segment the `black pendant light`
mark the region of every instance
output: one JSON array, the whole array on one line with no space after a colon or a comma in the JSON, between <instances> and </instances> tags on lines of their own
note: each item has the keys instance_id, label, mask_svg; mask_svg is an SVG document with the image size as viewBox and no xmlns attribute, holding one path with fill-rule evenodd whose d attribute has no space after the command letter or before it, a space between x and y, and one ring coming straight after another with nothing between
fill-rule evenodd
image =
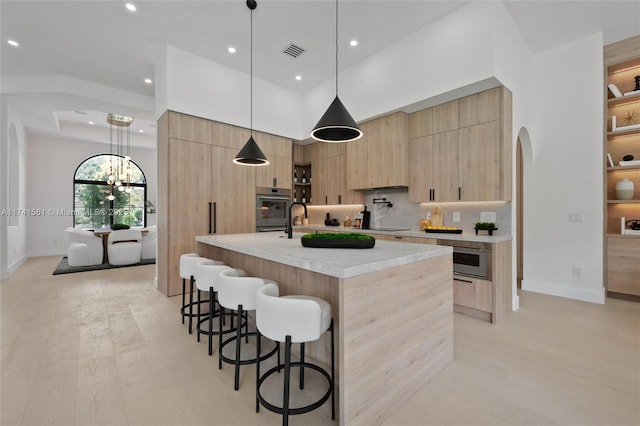
<instances>
[{"instance_id":1,"label":"black pendant light","mask_svg":"<svg viewBox=\"0 0 640 426\"><path fill-rule=\"evenodd\" d=\"M353 141L358 139L364 135L341 101L338 96L338 0L336 0L336 91L336 96L332 103L316 125L311 133L311 137L316 140L324 142L336 143Z\"/></svg>"},{"instance_id":2,"label":"black pendant light","mask_svg":"<svg viewBox=\"0 0 640 426\"><path fill-rule=\"evenodd\" d=\"M251 10L251 26L250 71L250 124L251 136L232 162L243 165L254 166L260 166L267 165L270 163L256 142L253 137L253 126L252 122L253 114L253 99L252 95L253 91L253 77L252 73L253 69L253 11L257 6L257 2L254 0L247 0L246 3L247 7Z\"/></svg>"}]
</instances>

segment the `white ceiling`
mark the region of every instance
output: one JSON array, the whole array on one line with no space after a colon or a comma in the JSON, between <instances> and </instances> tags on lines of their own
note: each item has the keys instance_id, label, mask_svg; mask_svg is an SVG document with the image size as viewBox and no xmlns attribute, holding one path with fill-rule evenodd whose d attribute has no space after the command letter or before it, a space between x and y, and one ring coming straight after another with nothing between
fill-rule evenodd
<instances>
[{"instance_id":1,"label":"white ceiling","mask_svg":"<svg viewBox=\"0 0 640 426\"><path fill-rule=\"evenodd\" d=\"M107 112L127 113L136 116L135 125L147 135L142 145L152 143L154 86L144 83L144 78L153 78L155 60L166 43L238 70L249 73L249 41L250 13L243 0L225 1L197 1L185 0L163 1L133 1L139 9L133 13L126 10L124 1L10 1L0 0L1 77L42 76L63 76L121 90L147 102L132 103L60 96L29 94L11 96L19 101L17 108L26 127L35 132L57 132L68 137L103 138L94 131L87 131L89 119L106 128ZM331 0L303 0L297 1L259 0L254 15L254 76L296 91L305 91L331 78L335 71L335 3ZM543 51L601 30L606 44L640 33L640 1L529 1L507 0L505 4L533 51ZM468 0L398 1L341 0L339 4L340 69L346 68L466 4ZM281 52L290 42L307 50L295 60ZM22 44L17 49L7 46L7 39L13 39ZM352 38L360 43L355 49L348 44ZM237 54L227 53L228 46L237 47ZM294 80L297 73L303 77L301 81Z\"/></svg>"}]
</instances>

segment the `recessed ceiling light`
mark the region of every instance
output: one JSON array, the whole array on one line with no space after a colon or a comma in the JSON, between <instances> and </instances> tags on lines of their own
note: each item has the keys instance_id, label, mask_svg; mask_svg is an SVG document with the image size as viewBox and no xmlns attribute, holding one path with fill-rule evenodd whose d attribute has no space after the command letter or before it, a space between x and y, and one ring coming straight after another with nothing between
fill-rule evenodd
<instances>
[{"instance_id":1,"label":"recessed ceiling light","mask_svg":"<svg viewBox=\"0 0 640 426\"><path fill-rule=\"evenodd\" d=\"M126 7L129 11L134 12L137 10L136 6L134 4L130 3L126 3Z\"/></svg>"},{"instance_id":2,"label":"recessed ceiling light","mask_svg":"<svg viewBox=\"0 0 640 426\"><path fill-rule=\"evenodd\" d=\"M350 46L354 47L358 45L358 41L354 39L355 40L351 40L350 42Z\"/></svg>"},{"instance_id":3,"label":"recessed ceiling light","mask_svg":"<svg viewBox=\"0 0 640 426\"><path fill-rule=\"evenodd\" d=\"M145 77L144 82L148 84L152 84L152 80L148 78L146 78Z\"/></svg>"},{"instance_id":4,"label":"recessed ceiling light","mask_svg":"<svg viewBox=\"0 0 640 426\"><path fill-rule=\"evenodd\" d=\"M89 121L88 124L92 125L95 123L93 121Z\"/></svg>"},{"instance_id":5,"label":"recessed ceiling light","mask_svg":"<svg viewBox=\"0 0 640 426\"><path fill-rule=\"evenodd\" d=\"M228 49L228 52L231 53L236 53L236 48L232 46L231 45Z\"/></svg>"},{"instance_id":6,"label":"recessed ceiling light","mask_svg":"<svg viewBox=\"0 0 640 426\"><path fill-rule=\"evenodd\" d=\"M296 80L300 81L302 79L301 75L296 75L295 78Z\"/></svg>"},{"instance_id":7,"label":"recessed ceiling light","mask_svg":"<svg viewBox=\"0 0 640 426\"><path fill-rule=\"evenodd\" d=\"M12 46L15 47L19 47L19 43L15 41L10 39L11 40L7 40L7 43Z\"/></svg>"},{"instance_id":8,"label":"recessed ceiling light","mask_svg":"<svg viewBox=\"0 0 640 426\"><path fill-rule=\"evenodd\" d=\"M141 129L137 132L141 133L144 133L144 130Z\"/></svg>"}]
</instances>

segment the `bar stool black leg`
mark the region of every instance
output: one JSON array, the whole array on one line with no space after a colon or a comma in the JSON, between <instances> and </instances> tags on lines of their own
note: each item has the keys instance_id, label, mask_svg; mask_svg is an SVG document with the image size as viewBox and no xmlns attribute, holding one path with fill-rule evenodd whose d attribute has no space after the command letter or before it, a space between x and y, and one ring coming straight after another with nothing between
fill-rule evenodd
<instances>
[{"instance_id":1,"label":"bar stool black leg","mask_svg":"<svg viewBox=\"0 0 640 426\"><path fill-rule=\"evenodd\" d=\"M184 308L185 304L185 299L186 283L184 278L182 278L182 303L181 308L182 324L186 323L185 322Z\"/></svg>"},{"instance_id":2,"label":"bar stool black leg","mask_svg":"<svg viewBox=\"0 0 640 426\"><path fill-rule=\"evenodd\" d=\"M212 346L213 324L213 318L215 309L215 305L214 292L213 287L209 287L209 307L208 330L208 352L210 357L213 351L212 350Z\"/></svg>"},{"instance_id":3,"label":"bar stool black leg","mask_svg":"<svg viewBox=\"0 0 640 426\"><path fill-rule=\"evenodd\" d=\"M197 313L198 323L199 325L199 320L201 316L201 294L200 289L197 289ZM199 331L195 334L197 334L197 342L200 342L200 333Z\"/></svg>"},{"instance_id":4,"label":"bar stool black leg","mask_svg":"<svg viewBox=\"0 0 640 426\"><path fill-rule=\"evenodd\" d=\"M190 278L190 284L189 305L189 328L188 330L189 334L192 334L192 329L193 309L193 290L194 278L192 275Z\"/></svg>"},{"instance_id":5,"label":"bar stool black leg","mask_svg":"<svg viewBox=\"0 0 640 426\"><path fill-rule=\"evenodd\" d=\"M239 379L240 363L241 343L242 329L241 325L243 309L242 305L239 305L237 310L238 320L237 333L236 346L235 369L235 373L234 390L238 391L239 387Z\"/></svg>"},{"instance_id":6,"label":"bar stool black leg","mask_svg":"<svg viewBox=\"0 0 640 426\"><path fill-rule=\"evenodd\" d=\"M335 369L334 364L335 360L334 353L334 329L333 318L330 325L331 347L331 371L332 393L332 420L335 420Z\"/></svg>"},{"instance_id":7,"label":"bar stool black leg","mask_svg":"<svg viewBox=\"0 0 640 426\"><path fill-rule=\"evenodd\" d=\"M283 407L283 426L288 426L289 406L290 382L290 368L291 340L291 336L286 336L285 347L285 356L284 379L284 384Z\"/></svg>"},{"instance_id":8,"label":"bar stool black leg","mask_svg":"<svg viewBox=\"0 0 640 426\"><path fill-rule=\"evenodd\" d=\"M300 368L299 389L304 389L304 371L305 353L305 344L303 341L300 346L300 360L302 364L301 363Z\"/></svg>"},{"instance_id":9,"label":"bar stool black leg","mask_svg":"<svg viewBox=\"0 0 640 426\"><path fill-rule=\"evenodd\" d=\"M260 364L261 342L261 334L259 330L256 331L257 338L256 347L257 347L256 356L256 413L258 413L260 404L258 395L259 391L258 387L260 376Z\"/></svg>"}]
</instances>

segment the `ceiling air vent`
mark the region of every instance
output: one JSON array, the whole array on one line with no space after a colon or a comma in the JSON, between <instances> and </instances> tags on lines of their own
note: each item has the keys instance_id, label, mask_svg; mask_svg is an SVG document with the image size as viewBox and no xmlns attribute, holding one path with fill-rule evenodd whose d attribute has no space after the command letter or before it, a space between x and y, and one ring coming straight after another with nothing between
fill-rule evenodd
<instances>
[{"instance_id":1,"label":"ceiling air vent","mask_svg":"<svg viewBox=\"0 0 640 426\"><path fill-rule=\"evenodd\" d=\"M296 58L306 51L305 50L305 49L298 46L292 43L291 42L282 52L294 58Z\"/></svg>"}]
</instances>

